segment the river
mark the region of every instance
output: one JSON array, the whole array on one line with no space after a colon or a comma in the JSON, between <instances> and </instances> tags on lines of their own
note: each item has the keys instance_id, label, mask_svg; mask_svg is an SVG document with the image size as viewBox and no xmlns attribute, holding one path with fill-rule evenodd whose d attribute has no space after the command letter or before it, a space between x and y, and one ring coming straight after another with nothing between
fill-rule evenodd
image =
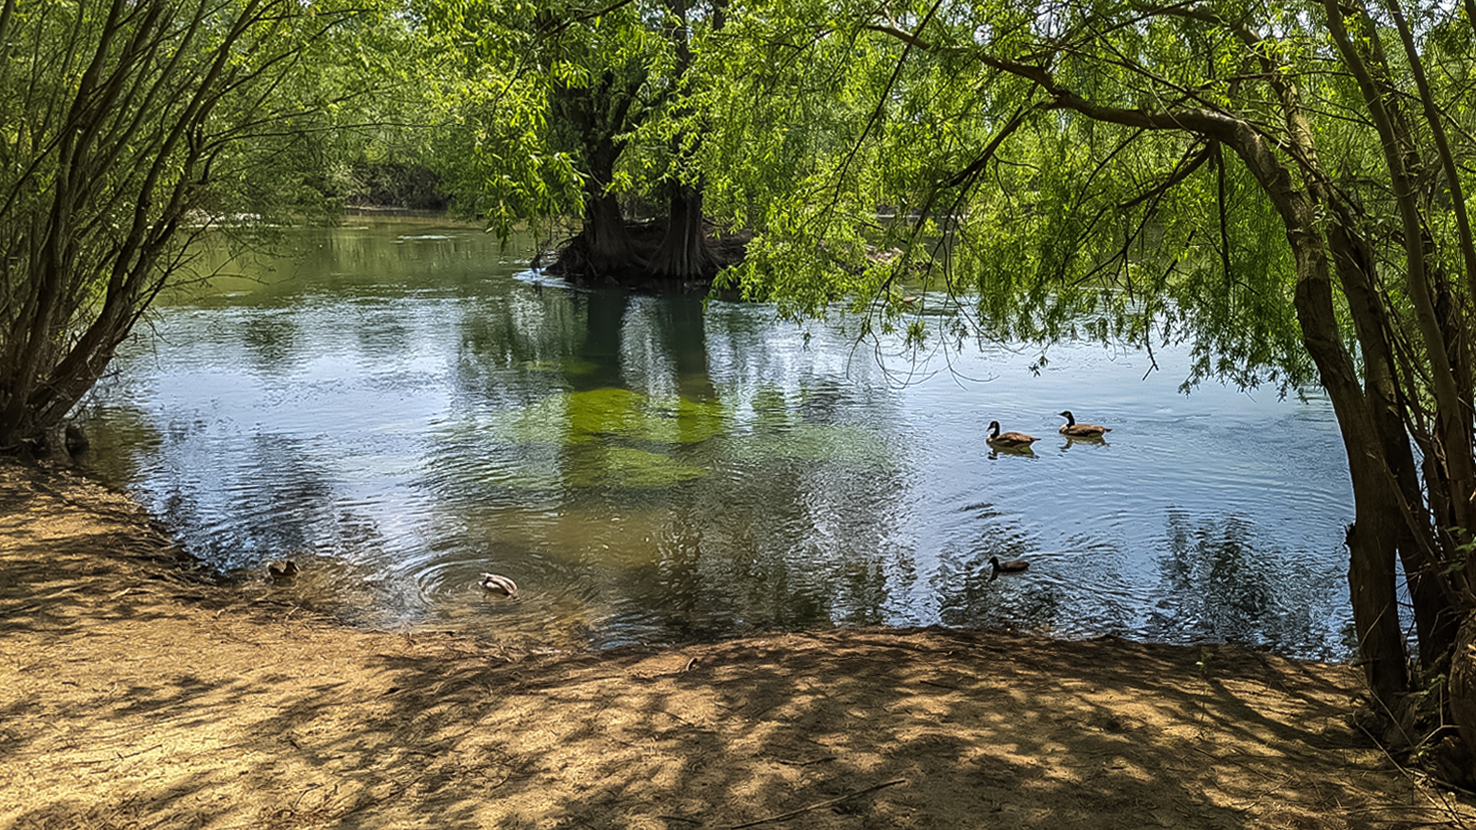
<instances>
[{"instance_id":1,"label":"river","mask_svg":"<svg viewBox=\"0 0 1476 830\"><path fill-rule=\"evenodd\" d=\"M857 343L855 320L787 324L765 305L577 290L528 269L527 242L505 249L480 230L442 222L352 218L342 228L287 230L280 257L256 258L163 298L85 407L93 470L138 497L208 566L279 598L391 630L456 630L517 647L573 648L687 641L773 630L865 625L1000 626L1070 638L1110 634L1158 642L1238 641L1298 657L1346 660L1351 623L1342 535L1353 509L1345 461L1330 404L1208 384L1181 395L1188 353L1156 348L1156 372L1143 352L1078 343L1055 346L1038 372L1032 349L971 342L914 355L892 340ZM990 420L1039 437L1030 455L994 451L984 442ZM1104 441L1068 441L1057 434L1062 409L1113 428ZM485 593L476 583L485 570L509 576L522 588L516 600ZM302 571L291 585L265 581L267 561L293 559ZM991 579L990 558L1029 560L1028 572Z\"/></svg>"}]
</instances>

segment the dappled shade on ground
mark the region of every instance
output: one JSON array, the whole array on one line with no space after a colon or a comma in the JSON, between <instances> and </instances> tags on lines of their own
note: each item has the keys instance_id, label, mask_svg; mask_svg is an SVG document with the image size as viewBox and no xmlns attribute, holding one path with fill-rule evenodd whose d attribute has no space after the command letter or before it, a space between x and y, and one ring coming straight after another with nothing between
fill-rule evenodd
<instances>
[{"instance_id":1,"label":"dappled shade on ground","mask_svg":"<svg viewBox=\"0 0 1476 830\"><path fill-rule=\"evenodd\" d=\"M1455 826L1476 816L1468 805L1396 770L1348 722L1359 680L1351 667L1293 661L1232 646L1179 648L1118 641L1059 642L1001 632L837 630L685 646L539 656L512 654L498 644L443 635L362 632L303 614L269 581L231 589L186 574L165 537L127 499L77 478L16 466L0 470L0 827L537 827L708 828L735 827L1282 827L1307 828Z\"/></svg>"}]
</instances>

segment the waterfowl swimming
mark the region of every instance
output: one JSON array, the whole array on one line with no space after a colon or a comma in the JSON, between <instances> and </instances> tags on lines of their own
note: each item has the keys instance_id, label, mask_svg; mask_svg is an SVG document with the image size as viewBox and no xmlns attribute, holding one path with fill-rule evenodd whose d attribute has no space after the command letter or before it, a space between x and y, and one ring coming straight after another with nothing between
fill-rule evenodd
<instances>
[{"instance_id":1,"label":"waterfowl swimming","mask_svg":"<svg viewBox=\"0 0 1476 830\"><path fill-rule=\"evenodd\" d=\"M1000 425L996 420L989 423L990 434L986 441L993 447L1005 449L1025 449L1038 439L1032 436L1017 432L1000 433Z\"/></svg>"},{"instance_id":2,"label":"waterfowl swimming","mask_svg":"<svg viewBox=\"0 0 1476 830\"><path fill-rule=\"evenodd\" d=\"M518 588L515 582L510 578L496 574L488 573L483 573L479 583L480 587L489 592L515 598L518 594Z\"/></svg>"},{"instance_id":3,"label":"waterfowl swimming","mask_svg":"<svg viewBox=\"0 0 1476 830\"><path fill-rule=\"evenodd\" d=\"M295 562L290 560L268 562L267 568L269 578L274 582L282 582L289 581L297 575L299 569Z\"/></svg>"},{"instance_id":4,"label":"waterfowl swimming","mask_svg":"<svg viewBox=\"0 0 1476 830\"><path fill-rule=\"evenodd\" d=\"M1111 428L1100 425L1076 422L1072 413L1068 410L1058 414L1067 419L1067 424L1060 427L1059 432L1064 435L1075 437L1102 437L1105 432L1110 432Z\"/></svg>"},{"instance_id":5,"label":"waterfowl swimming","mask_svg":"<svg viewBox=\"0 0 1476 830\"><path fill-rule=\"evenodd\" d=\"M1002 562L996 556L992 556L989 561L992 571L990 581L994 580L1002 573L1018 573L1027 570L1029 566L1029 562L1024 560L1010 560Z\"/></svg>"}]
</instances>

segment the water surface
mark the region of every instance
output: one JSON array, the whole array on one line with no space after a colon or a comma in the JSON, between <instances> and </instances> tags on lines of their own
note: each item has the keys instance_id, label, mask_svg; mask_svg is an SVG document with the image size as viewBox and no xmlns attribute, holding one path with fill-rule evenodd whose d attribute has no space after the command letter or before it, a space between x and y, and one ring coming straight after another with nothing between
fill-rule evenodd
<instances>
[{"instance_id":1,"label":"water surface","mask_svg":"<svg viewBox=\"0 0 1476 830\"><path fill-rule=\"evenodd\" d=\"M1058 346L1037 375L1034 351L971 343L913 358L891 342L856 344L854 324L783 324L768 306L578 291L527 270L527 252L466 227L381 220L337 229L290 231L288 258L260 261L169 299L125 349L89 409L96 469L131 491L212 567L258 583L269 560L291 558L304 567L296 583L269 592L383 628L460 630L522 646L591 647L718 637L763 630L854 625L1006 626L1072 638L1108 634L1173 643L1236 640L1303 657L1344 658L1350 617L1341 527L1351 519L1351 491L1330 405L1210 386L1179 395L1187 358L1169 347L1156 350L1157 372L1144 354L1079 344ZM992 452L984 440L988 421L1040 436L1031 455ZM1114 428L1103 442L1066 440L1055 432L1062 408ZM510 575L523 589L516 601L484 594L475 584L483 570ZM1030 560L1029 572L990 581L989 557Z\"/></svg>"}]
</instances>

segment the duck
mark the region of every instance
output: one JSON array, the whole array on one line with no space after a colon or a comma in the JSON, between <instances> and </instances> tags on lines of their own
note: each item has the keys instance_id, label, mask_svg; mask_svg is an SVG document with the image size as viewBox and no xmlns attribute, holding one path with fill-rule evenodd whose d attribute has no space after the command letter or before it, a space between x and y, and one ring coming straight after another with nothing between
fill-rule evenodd
<instances>
[{"instance_id":1,"label":"duck","mask_svg":"<svg viewBox=\"0 0 1476 830\"><path fill-rule=\"evenodd\" d=\"M1002 562L994 555L988 560L992 570L990 581L994 580L1002 573L1018 573L1027 570L1029 566L1029 562L1024 560L1010 560Z\"/></svg>"},{"instance_id":2,"label":"duck","mask_svg":"<svg viewBox=\"0 0 1476 830\"><path fill-rule=\"evenodd\" d=\"M519 592L516 583L508 577L491 573L483 573L479 582L480 587L489 592L509 597L517 597Z\"/></svg>"},{"instance_id":3,"label":"duck","mask_svg":"<svg viewBox=\"0 0 1476 830\"><path fill-rule=\"evenodd\" d=\"M283 560L268 562L267 569L269 578L274 582L284 582L292 580L298 573L299 569L296 563L291 560Z\"/></svg>"},{"instance_id":4,"label":"duck","mask_svg":"<svg viewBox=\"0 0 1476 830\"><path fill-rule=\"evenodd\" d=\"M1111 428L1095 424L1077 423L1071 411L1062 411L1059 415L1067 419L1067 423L1059 428L1060 434L1072 437L1102 437L1106 432L1110 432Z\"/></svg>"},{"instance_id":5,"label":"duck","mask_svg":"<svg viewBox=\"0 0 1476 830\"><path fill-rule=\"evenodd\" d=\"M1003 449L1028 449L1038 438L1017 432L1000 432L1000 425L998 421L991 421L989 425L990 434L986 441L993 447Z\"/></svg>"}]
</instances>

